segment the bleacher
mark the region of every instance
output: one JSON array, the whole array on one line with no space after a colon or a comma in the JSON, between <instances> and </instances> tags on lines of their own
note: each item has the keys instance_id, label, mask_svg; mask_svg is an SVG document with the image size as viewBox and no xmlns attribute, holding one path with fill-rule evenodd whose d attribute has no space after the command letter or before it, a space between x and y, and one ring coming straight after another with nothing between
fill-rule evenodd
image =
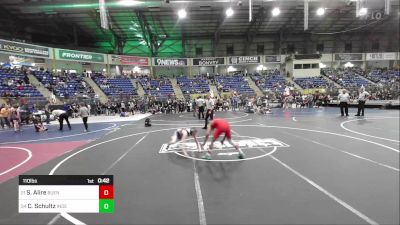
<instances>
[{"instance_id":1,"label":"bleacher","mask_svg":"<svg viewBox=\"0 0 400 225\"><path fill-rule=\"evenodd\" d=\"M43 103L47 103L47 100L36 88L29 84L26 84L23 82L24 76L20 71L16 70L11 70L0 68L0 96L3 97L15 98L16 97L22 97L27 98L28 102ZM11 86L7 83L12 79L13 83Z\"/></svg>"},{"instance_id":2,"label":"bleacher","mask_svg":"<svg viewBox=\"0 0 400 225\"><path fill-rule=\"evenodd\" d=\"M167 78L149 79L151 78L140 78L140 82L147 95L156 96L162 96L173 95L174 91L171 83L169 79Z\"/></svg>"},{"instance_id":3,"label":"bleacher","mask_svg":"<svg viewBox=\"0 0 400 225\"><path fill-rule=\"evenodd\" d=\"M364 87L369 85L369 83L367 80L357 77L358 75L356 76L352 75L348 74L350 75L345 75L341 78L336 81L343 87L351 88L352 87L359 87L364 86Z\"/></svg>"},{"instance_id":4,"label":"bleacher","mask_svg":"<svg viewBox=\"0 0 400 225\"><path fill-rule=\"evenodd\" d=\"M137 91L133 85L130 79L124 78L111 78L109 79L103 76L95 76L94 79L96 83L102 90L107 96L111 96L132 95L137 95Z\"/></svg>"},{"instance_id":5,"label":"bleacher","mask_svg":"<svg viewBox=\"0 0 400 225\"><path fill-rule=\"evenodd\" d=\"M255 83L261 90L272 89L278 88L280 86L284 88L285 85L287 85L287 83L284 77L278 74L267 75L265 76L257 74L255 74L251 76L252 79Z\"/></svg>"},{"instance_id":6,"label":"bleacher","mask_svg":"<svg viewBox=\"0 0 400 225\"><path fill-rule=\"evenodd\" d=\"M65 74L65 76L54 76L50 73L45 71L35 71L34 76L47 88L51 91L58 97L64 98L75 97L79 94L84 94L88 95L87 85L85 89L82 84L83 78L76 76L76 74Z\"/></svg>"},{"instance_id":7,"label":"bleacher","mask_svg":"<svg viewBox=\"0 0 400 225\"><path fill-rule=\"evenodd\" d=\"M306 77L304 78L295 78L294 81L297 84L302 88L304 89L323 88L328 88L333 87L333 84L322 77Z\"/></svg>"},{"instance_id":8,"label":"bleacher","mask_svg":"<svg viewBox=\"0 0 400 225\"><path fill-rule=\"evenodd\" d=\"M365 75L366 78L376 83L386 83L400 79L400 71L388 70L389 71L373 70L371 72Z\"/></svg>"},{"instance_id":9,"label":"bleacher","mask_svg":"<svg viewBox=\"0 0 400 225\"><path fill-rule=\"evenodd\" d=\"M340 85L341 86L345 88L357 88L362 86L366 87L370 85L370 84L371 83L360 76L365 76L365 72L361 69L356 67L354 68L349 68L333 70L331 69L324 69L322 73L323 74Z\"/></svg>"},{"instance_id":10,"label":"bleacher","mask_svg":"<svg viewBox=\"0 0 400 225\"><path fill-rule=\"evenodd\" d=\"M34 71L33 75L43 84L46 86L49 85L56 85L57 81L55 77L50 73L46 71Z\"/></svg>"},{"instance_id":11,"label":"bleacher","mask_svg":"<svg viewBox=\"0 0 400 225\"><path fill-rule=\"evenodd\" d=\"M244 77L240 75L237 75L233 76L217 76L216 79L217 84L217 88L221 87L220 91L224 92L228 92L235 91L240 94L254 94L254 90L250 87L248 83L244 78Z\"/></svg>"},{"instance_id":12,"label":"bleacher","mask_svg":"<svg viewBox=\"0 0 400 225\"><path fill-rule=\"evenodd\" d=\"M180 76L176 78L179 86L180 87L183 94L189 94L204 93L208 93L210 90L209 86L206 79L204 78L188 78L185 76Z\"/></svg>"}]
</instances>

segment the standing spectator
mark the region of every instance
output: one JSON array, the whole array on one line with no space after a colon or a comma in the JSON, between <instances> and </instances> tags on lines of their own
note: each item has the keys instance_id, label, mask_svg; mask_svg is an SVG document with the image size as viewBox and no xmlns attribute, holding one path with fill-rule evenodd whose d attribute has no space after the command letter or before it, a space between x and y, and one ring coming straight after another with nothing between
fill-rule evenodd
<instances>
[{"instance_id":1,"label":"standing spectator","mask_svg":"<svg viewBox=\"0 0 400 225\"><path fill-rule=\"evenodd\" d=\"M121 111L121 112L125 113L125 109L126 107L124 102L122 101L120 105Z\"/></svg>"},{"instance_id":2,"label":"standing spectator","mask_svg":"<svg viewBox=\"0 0 400 225\"><path fill-rule=\"evenodd\" d=\"M14 131L17 132L21 131L21 122L20 109L16 104L10 111L10 118L12 122L14 127Z\"/></svg>"},{"instance_id":3,"label":"standing spectator","mask_svg":"<svg viewBox=\"0 0 400 225\"><path fill-rule=\"evenodd\" d=\"M354 116L364 116L364 111L365 105L367 98L371 95L367 92L366 92L364 87L362 86L359 92L358 101L358 111L356 115Z\"/></svg>"},{"instance_id":4,"label":"standing spectator","mask_svg":"<svg viewBox=\"0 0 400 225\"><path fill-rule=\"evenodd\" d=\"M323 101L324 99L324 106L327 107L328 105L329 100L330 102L330 96L329 95L325 95Z\"/></svg>"},{"instance_id":5,"label":"standing spectator","mask_svg":"<svg viewBox=\"0 0 400 225\"><path fill-rule=\"evenodd\" d=\"M2 129L4 129L5 125L9 128L10 128L10 123L8 119L9 117L9 110L8 106L3 104L0 110L0 121Z\"/></svg>"},{"instance_id":6,"label":"standing spectator","mask_svg":"<svg viewBox=\"0 0 400 225\"><path fill-rule=\"evenodd\" d=\"M44 109L45 114L46 118L46 124L50 124L50 112L47 104Z\"/></svg>"},{"instance_id":7,"label":"standing spectator","mask_svg":"<svg viewBox=\"0 0 400 225\"><path fill-rule=\"evenodd\" d=\"M87 107L89 116L90 116L91 112L91 107L90 103L86 105L88 106Z\"/></svg>"},{"instance_id":8,"label":"standing spectator","mask_svg":"<svg viewBox=\"0 0 400 225\"><path fill-rule=\"evenodd\" d=\"M340 106L341 116L344 116L344 111L347 117L348 115L349 117L348 113L348 104L350 100L350 97L346 90L343 90L341 94L338 95L339 105Z\"/></svg>"},{"instance_id":9,"label":"standing spectator","mask_svg":"<svg viewBox=\"0 0 400 225\"><path fill-rule=\"evenodd\" d=\"M66 121L69 128L69 130L71 130L71 126L68 119L68 115L66 111L62 110L53 110L52 114L57 118L58 118L59 122L59 130L62 131L63 131L63 123L64 119Z\"/></svg>"},{"instance_id":10,"label":"standing spectator","mask_svg":"<svg viewBox=\"0 0 400 225\"><path fill-rule=\"evenodd\" d=\"M192 99L192 102L190 103L192 103L193 117L196 117L196 114L197 108L195 99Z\"/></svg>"},{"instance_id":11,"label":"standing spectator","mask_svg":"<svg viewBox=\"0 0 400 225\"><path fill-rule=\"evenodd\" d=\"M83 131L88 132L88 127L87 123L89 115L89 111L87 107L86 107L84 103L81 103L80 109L79 110L79 114L82 118L85 129L85 130Z\"/></svg>"},{"instance_id":12,"label":"standing spectator","mask_svg":"<svg viewBox=\"0 0 400 225\"><path fill-rule=\"evenodd\" d=\"M204 125L203 129L207 129L208 121L208 119L213 120L213 116L215 104L213 99L212 99L210 95L208 95L207 98L206 103L205 101L206 107L207 112L206 110L205 127Z\"/></svg>"},{"instance_id":13,"label":"standing spectator","mask_svg":"<svg viewBox=\"0 0 400 225\"><path fill-rule=\"evenodd\" d=\"M51 100L54 105L57 101L56 102L56 97L54 93L51 93Z\"/></svg>"}]
</instances>

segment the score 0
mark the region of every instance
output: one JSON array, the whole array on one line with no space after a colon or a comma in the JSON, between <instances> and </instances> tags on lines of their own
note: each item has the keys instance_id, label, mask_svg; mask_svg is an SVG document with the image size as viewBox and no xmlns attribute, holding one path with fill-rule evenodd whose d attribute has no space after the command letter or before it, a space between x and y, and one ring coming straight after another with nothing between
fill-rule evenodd
<instances>
[{"instance_id":1,"label":"score 0","mask_svg":"<svg viewBox=\"0 0 400 225\"><path fill-rule=\"evenodd\" d=\"M113 185L100 185L99 188L99 212L102 213L113 213L114 209L114 199L113 201L114 196L114 192Z\"/></svg>"}]
</instances>

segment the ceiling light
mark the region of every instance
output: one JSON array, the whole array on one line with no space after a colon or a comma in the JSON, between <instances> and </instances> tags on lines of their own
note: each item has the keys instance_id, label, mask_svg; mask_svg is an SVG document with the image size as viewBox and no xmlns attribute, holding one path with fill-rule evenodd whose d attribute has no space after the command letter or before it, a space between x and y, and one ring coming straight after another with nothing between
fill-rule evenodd
<instances>
[{"instance_id":1,"label":"ceiling light","mask_svg":"<svg viewBox=\"0 0 400 225\"><path fill-rule=\"evenodd\" d=\"M350 63L352 62L348 62L345 64L344 65L345 68L351 67L349 68L354 67L354 64Z\"/></svg>"},{"instance_id":2,"label":"ceiling light","mask_svg":"<svg viewBox=\"0 0 400 225\"><path fill-rule=\"evenodd\" d=\"M140 72L141 71L140 67L136 66L133 68L133 72Z\"/></svg>"},{"instance_id":3,"label":"ceiling light","mask_svg":"<svg viewBox=\"0 0 400 225\"><path fill-rule=\"evenodd\" d=\"M268 70L266 69L268 68L263 65L260 65L255 69L258 71Z\"/></svg>"},{"instance_id":4,"label":"ceiling light","mask_svg":"<svg viewBox=\"0 0 400 225\"><path fill-rule=\"evenodd\" d=\"M325 13L325 9L323 8L318 8L316 12L317 15L320 16L324 15Z\"/></svg>"},{"instance_id":5,"label":"ceiling light","mask_svg":"<svg viewBox=\"0 0 400 225\"><path fill-rule=\"evenodd\" d=\"M178 11L178 15L179 19L183 19L184 18L187 16L187 11L186 13L185 9L181 9Z\"/></svg>"},{"instance_id":6,"label":"ceiling light","mask_svg":"<svg viewBox=\"0 0 400 225\"><path fill-rule=\"evenodd\" d=\"M362 16L366 15L368 11L368 9L364 7L365 8L361 8L359 11L359 15Z\"/></svg>"},{"instance_id":7,"label":"ceiling light","mask_svg":"<svg viewBox=\"0 0 400 225\"><path fill-rule=\"evenodd\" d=\"M133 0L122 0L116 3L119 5L124 6L134 6L140 4L141 4L141 2Z\"/></svg>"},{"instance_id":8,"label":"ceiling light","mask_svg":"<svg viewBox=\"0 0 400 225\"><path fill-rule=\"evenodd\" d=\"M232 67L234 66L229 66L227 69L228 74L229 72L233 72L236 71L236 68Z\"/></svg>"},{"instance_id":9,"label":"ceiling light","mask_svg":"<svg viewBox=\"0 0 400 225\"><path fill-rule=\"evenodd\" d=\"M227 17L231 17L234 13L233 9L230 7L226 10L226 15Z\"/></svg>"},{"instance_id":10,"label":"ceiling light","mask_svg":"<svg viewBox=\"0 0 400 225\"><path fill-rule=\"evenodd\" d=\"M274 16L278 16L280 13L280 9L277 7L275 7L272 11L272 15Z\"/></svg>"}]
</instances>

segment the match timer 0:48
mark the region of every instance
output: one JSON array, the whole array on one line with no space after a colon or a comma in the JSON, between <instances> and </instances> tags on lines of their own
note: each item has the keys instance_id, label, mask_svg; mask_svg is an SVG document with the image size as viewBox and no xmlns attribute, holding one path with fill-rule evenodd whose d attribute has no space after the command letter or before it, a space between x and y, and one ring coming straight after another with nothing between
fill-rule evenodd
<instances>
[{"instance_id":1,"label":"match timer 0:48","mask_svg":"<svg viewBox=\"0 0 400 225\"><path fill-rule=\"evenodd\" d=\"M114 188L112 175L68 175L21 175L19 178L19 213L57 213L61 212L74 213L114 213Z\"/></svg>"}]
</instances>

